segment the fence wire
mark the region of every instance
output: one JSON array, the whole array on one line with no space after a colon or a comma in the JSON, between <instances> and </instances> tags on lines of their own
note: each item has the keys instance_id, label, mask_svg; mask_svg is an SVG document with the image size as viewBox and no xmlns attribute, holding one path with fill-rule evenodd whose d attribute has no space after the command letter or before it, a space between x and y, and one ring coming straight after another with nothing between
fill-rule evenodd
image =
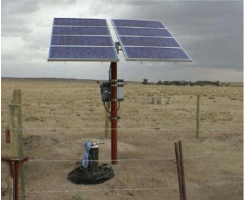
<instances>
[{"instance_id":1,"label":"fence wire","mask_svg":"<svg viewBox=\"0 0 244 201\"><path fill-rule=\"evenodd\" d=\"M38 194L55 193L64 193L77 192L88 191L92 192L107 191L140 191L157 190L173 189L180 188L177 186L173 186L175 187L167 187L149 188L119 188L101 189L89 189L71 190L62 190L44 191L27 191L24 193L31 194ZM236 184L243 184L243 182L218 182L220 183L216 183L198 184L186 185L187 188L195 187L210 186L219 185Z\"/></svg>"},{"instance_id":2,"label":"fence wire","mask_svg":"<svg viewBox=\"0 0 244 201\"><path fill-rule=\"evenodd\" d=\"M194 131L198 130L203 131L239 131L243 131L243 128L226 129L224 128L209 128L204 129L188 128L183 128L185 127L179 128L155 128L149 127L151 128L118 128L114 130L127 131L183 131L181 130L188 131ZM86 128L76 127L72 128L56 127L58 128L52 127L46 127L42 128L34 127L24 127L20 129L9 129L12 130L51 130L49 131L58 130L96 130L104 130L105 128L106 127L96 128ZM108 128L105 130L113 130L112 128Z\"/></svg>"},{"instance_id":3,"label":"fence wire","mask_svg":"<svg viewBox=\"0 0 244 201\"><path fill-rule=\"evenodd\" d=\"M211 156L204 155L188 156L184 156L184 159L193 159L200 158L215 157L228 156L239 155L243 155L243 153L241 151L240 153L228 154L223 154L209 155ZM139 159L117 159L116 161L120 162L131 161L156 161L171 160L175 160L175 158L164 158L146 159L141 159L137 158ZM28 162L64 162L73 161L77 161L77 159L63 159L59 160L47 159L37 159L33 158L35 159L29 159ZM90 160L90 161L107 162L111 162L111 159L109 159L104 160Z\"/></svg>"}]
</instances>

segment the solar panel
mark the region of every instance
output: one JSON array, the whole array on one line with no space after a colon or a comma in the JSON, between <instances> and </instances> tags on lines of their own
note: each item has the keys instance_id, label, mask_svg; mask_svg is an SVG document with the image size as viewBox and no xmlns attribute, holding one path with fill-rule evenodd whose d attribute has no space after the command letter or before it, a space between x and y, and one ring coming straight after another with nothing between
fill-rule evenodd
<instances>
[{"instance_id":1,"label":"solar panel","mask_svg":"<svg viewBox=\"0 0 244 201\"><path fill-rule=\"evenodd\" d=\"M103 61L114 62L119 61L116 49L113 42L107 23L105 19L91 19L69 18L54 18L52 31L52 35L50 44L48 61Z\"/></svg>"},{"instance_id":2,"label":"solar panel","mask_svg":"<svg viewBox=\"0 0 244 201\"><path fill-rule=\"evenodd\" d=\"M183 61L192 61L185 51L176 40L170 33L166 27L159 21L132 20L125 20L113 19L112 23L115 29L116 34L119 40L126 59L128 61L176 61L174 62Z\"/></svg>"},{"instance_id":3,"label":"solar panel","mask_svg":"<svg viewBox=\"0 0 244 201\"><path fill-rule=\"evenodd\" d=\"M163 38L153 37L155 38L149 37L127 37L121 36L120 38L122 46L154 46L159 47L157 46L170 47L180 47L176 40L173 38Z\"/></svg>"},{"instance_id":4,"label":"solar panel","mask_svg":"<svg viewBox=\"0 0 244 201\"><path fill-rule=\"evenodd\" d=\"M62 27L64 26L59 27L54 25L52 34L55 35L110 35L108 28L109 27Z\"/></svg>"},{"instance_id":5,"label":"solar panel","mask_svg":"<svg viewBox=\"0 0 244 201\"><path fill-rule=\"evenodd\" d=\"M110 37L98 36L95 37L91 36L52 36L51 43L51 45L69 45L86 46L113 46L113 43Z\"/></svg>"},{"instance_id":6,"label":"solar panel","mask_svg":"<svg viewBox=\"0 0 244 201\"><path fill-rule=\"evenodd\" d=\"M84 60L84 61L92 59L92 60L97 61L101 61L101 58L116 58L117 54L114 50L114 48L112 47L67 47L59 47L55 46L50 48L50 58L63 59L67 61L71 61Z\"/></svg>"},{"instance_id":7,"label":"solar panel","mask_svg":"<svg viewBox=\"0 0 244 201\"><path fill-rule=\"evenodd\" d=\"M118 34L122 36L122 35L126 35L141 36L160 36L171 37L171 36L167 29L160 29L144 28L125 28L117 27L117 30Z\"/></svg>"},{"instance_id":8,"label":"solar panel","mask_svg":"<svg viewBox=\"0 0 244 201\"><path fill-rule=\"evenodd\" d=\"M72 18L54 18L54 20L53 24L56 25L61 25L78 26L107 26L106 20L102 19L88 19Z\"/></svg>"},{"instance_id":9,"label":"solar panel","mask_svg":"<svg viewBox=\"0 0 244 201\"><path fill-rule=\"evenodd\" d=\"M188 59L188 57L181 48L165 48L147 47L124 47L125 51L128 58L133 58L146 59L146 60L162 58L167 59L175 59L176 56L179 59Z\"/></svg>"},{"instance_id":10,"label":"solar panel","mask_svg":"<svg viewBox=\"0 0 244 201\"><path fill-rule=\"evenodd\" d=\"M119 26L136 27L143 27L160 28L165 28L161 22L157 21L151 21L135 20L114 20L114 25L118 27Z\"/></svg>"}]
</instances>

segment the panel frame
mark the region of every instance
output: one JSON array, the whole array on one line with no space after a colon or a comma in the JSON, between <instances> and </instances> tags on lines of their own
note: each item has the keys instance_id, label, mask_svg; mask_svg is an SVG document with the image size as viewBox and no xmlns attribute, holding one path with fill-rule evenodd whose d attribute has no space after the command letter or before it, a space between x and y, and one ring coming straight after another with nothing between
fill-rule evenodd
<instances>
[{"instance_id":1,"label":"panel frame","mask_svg":"<svg viewBox=\"0 0 244 201\"><path fill-rule=\"evenodd\" d=\"M157 21L161 22L165 28L163 29L167 29L167 30L170 34L173 37L167 37L149 36L133 36L129 35L128 37L147 37L164 38L173 38L178 43L180 47L177 47L183 50L185 54L190 58L188 59L161 59L143 58L144 59L138 58L129 58L124 48L125 47L130 47L128 46L123 46L121 41L120 36L117 31L116 26L114 23L114 20L118 20L116 19L111 19L111 22L113 26L117 37L120 43L120 45L124 54L126 61L141 61L160 62L192 62L192 60L190 56L188 54L175 37L174 37L165 24L162 23L162 21L158 20L142 20L145 21ZM132 47L136 47L140 48L142 46L134 46ZM118 19L120 20L126 20L124 19ZM120 35L124 37L126 36L124 35ZM118 26L121 27L125 27L123 26ZM151 46L146 46L149 47L153 47ZM142 27L145 28L147 27Z\"/></svg>"},{"instance_id":2,"label":"panel frame","mask_svg":"<svg viewBox=\"0 0 244 201\"><path fill-rule=\"evenodd\" d=\"M53 18L52 25L51 34L48 36L50 36L49 40L49 44L48 57L47 61L52 62L76 62L80 61L93 62L119 62L119 57L117 53L117 49L116 49L115 45L111 46L106 46L108 47L112 47L114 50L116 57L115 59L103 58L50 58L50 54L51 52L50 50L52 46L58 46L56 45L51 45L52 36L67 36L65 35L55 34L53 35L53 27L55 26L59 27L63 27L63 25L54 25L54 19L56 18ZM107 27L107 28L109 35L73 35L75 36L92 36L97 37L95 36L109 37L111 41L112 44L115 44L113 40L112 41L112 36L109 28L107 20L105 18L106 25L108 26L75 26L78 27ZM90 47L95 48L100 46L82 46L85 47ZM67 27L74 27L71 25ZM60 45L60 47L65 47L62 45ZM68 36L72 36L72 35L66 35ZM65 25L66 27L68 26L66 25ZM78 46L77 46L75 47L80 47ZM104 46L103 46L101 47L106 47Z\"/></svg>"}]
</instances>

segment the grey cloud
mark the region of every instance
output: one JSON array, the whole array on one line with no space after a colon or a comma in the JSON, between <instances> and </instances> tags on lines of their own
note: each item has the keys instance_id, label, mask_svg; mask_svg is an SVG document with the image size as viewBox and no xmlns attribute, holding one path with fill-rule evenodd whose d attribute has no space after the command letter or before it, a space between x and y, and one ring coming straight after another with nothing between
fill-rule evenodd
<instances>
[{"instance_id":1,"label":"grey cloud","mask_svg":"<svg viewBox=\"0 0 244 201\"><path fill-rule=\"evenodd\" d=\"M79 1L77 0L40 0L42 1L37 0L32 0L30 1L34 1L38 2L39 1L39 8L50 6L60 7L62 6L69 5L73 5L77 3ZM82 0L82 2L87 1L85 0L84 1Z\"/></svg>"},{"instance_id":2,"label":"grey cloud","mask_svg":"<svg viewBox=\"0 0 244 201\"><path fill-rule=\"evenodd\" d=\"M48 38L46 37L41 37L43 38L36 39L29 41L27 39L27 42L29 42L27 46L28 48L33 49L47 50L49 45L50 45L49 42Z\"/></svg>"},{"instance_id":3,"label":"grey cloud","mask_svg":"<svg viewBox=\"0 0 244 201\"><path fill-rule=\"evenodd\" d=\"M128 80L136 80L140 81L146 77L151 81L155 81L169 79L182 79L195 80L203 78L216 80L222 77L224 73L230 73L231 77L227 79L235 81L235 77L240 80L243 63L243 19L242 2L220 2L178 1L124 1L86 0L79 1L71 0L56 1L56 0L35 1L31 0L32 4L26 6L18 6L25 4L18 3L12 4L13 8L9 7L9 1L4 0L2 3L2 34L5 36L9 33L9 37L4 37L5 42L2 48L2 76L41 77L64 77L94 79L107 79L107 72L109 67L109 63L105 63L101 66L99 62L95 63L89 63L89 69L86 62L66 62L66 64L61 62L46 62L47 58L51 27L51 21L50 16L54 13L63 16L67 12L68 17L79 16L82 18L104 18L160 20L163 22L192 58L194 62L188 63L144 63L126 62L120 51L120 61L118 64L119 77ZM18 43L18 48L11 50L9 43L14 42ZM86 8L83 12L73 8ZM211 76L210 70L216 72ZM112 37L115 32L111 29ZM20 36L15 38L11 39L12 36ZM28 1L21 1L25 3Z\"/></svg>"},{"instance_id":4,"label":"grey cloud","mask_svg":"<svg viewBox=\"0 0 244 201\"><path fill-rule=\"evenodd\" d=\"M20 56L19 55L15 54L1 54L1 59L4 60L11 60L16 59Z\"/></svg>"},{"instance_id":5,"label":"grey cloud","mask_svg":"<svg viewBox=\"0 0 244 201\"><path fill-rule=\"evenodd\" d=\"M68 0L68 2L66 3L74 4L78 1L76 0Z\"/></svg>"},{"instance_id":6,"label":"grey cloud","mask_svg":"<svg viewBox=\"0 0 244 201\"><path fill-rule=\"evenodd\" d=\"M161 20L167 27L180 43L187 51L189 53L193 60L198 60L200 64L211 67L216 66L228 66L239 70L243 69L242 61L243 53L243 14L242 7L243 3L241 1L229 2L216 2L182 1L183 2L175 1L168 2L164 1L151 2L147 1L138 2L138 1L127 2L134 6L135 13L128 13L127 18L155 20ZM181 36L189 36L188 39L181 38Z\"/></svg>"},{"instance_id":7,"label":"grey cloud","mask_svg":"<svg viewBox=\"0 0 244 201\"><path fill-rule=\"evenodd\" d=\"M20 26L21 25L2 25L2 36L10 37L13 36L21 36L23 34L28 34L32 32L34 30L28 26L24 25Z\"/></svg>"},{"instance_id":8,"label":"grey cloud","mask_svg":"<svg viewBox=\"0 0 244 201\"><path fill-rule=\"evenodd\" d=\"M9 15L27 14L30 13L35 12L39 9L39 5L38 1L16 1L6 0L2 0L2 7L1 12L2 10L2 16Z\"/></svg>"},{"instance_id":9,"label":"grey cloud","mask_svg":"<svg viewBox=\"0 0 244 201\"><path fill-rule=\"evenodd\" d=\"M130 12L130 5L127 4L127 2L121 1L110 1L108 4L108 1L104 0L93 0L89 6L89 9L84 13L79 13L79 15L81 18L85 16L83 15L92 16L102 16L105 18L119 18L121 15L121 17L126 13Z\"/></svg>"},{"instance_id":10,"label":"grey cloud","mask_svg":"<svg viewBox=\"0 0 244 201\"><path fill-rule=\"evenodd\" d=\"M2 16L1 21L2 26L5 25L20 25L18 26L24 25L28 23L28 19L26 19L26 16L20 15L22 16L12 15L5 15L7 16Z\"/></svg>"}]
</instances>

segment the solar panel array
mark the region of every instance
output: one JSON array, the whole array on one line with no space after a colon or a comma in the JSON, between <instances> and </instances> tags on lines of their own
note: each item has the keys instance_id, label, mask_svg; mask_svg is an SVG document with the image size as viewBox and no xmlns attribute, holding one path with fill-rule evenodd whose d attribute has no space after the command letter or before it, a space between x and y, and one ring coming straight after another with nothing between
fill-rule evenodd
<instances>
[{"instance_id":1,"label":"solar panel array","mask_svg":"<svg viewBox=\"0 0 244 201\"><path fill-rule=\"evenodd\" d=\"M51 41L49 52L49 56L48 61L108 61L110 62L115 61L119 61L118 57L107 23L105 19L91 19L69 18L54 18L53 25Z\"/></svg>"},{"instance_id":2,"label":"solar panel array","mask_svg":"<svg viewBox=\"0 0 244 201\"><path fill-rule=\"evenodd\" d=\"M48 61L104 61L115 62L119 61L118 55L111 36L106 19L93 19L71 18L54 18L52 31L51 44L49 50L49 54ZM112 23L123 50L126 60L131 61L191 61L191 59L165 26L159 21L131 20L125 20L113 19Z\"/></svg>"},{"instance_id":3,"label":"solar panel array","mask_svg":"<svg viewBox=\"0 0 244 201\"><path fill-rule=\"evenodd\" d=\"M191 59L184 50L174 38L163 24L159 21L154 21L132 20L125 20L113 19L112 23L114 27L118 38L122 47L126 60L131 61L191 61Z\"/></svg>"}]
</instances>

